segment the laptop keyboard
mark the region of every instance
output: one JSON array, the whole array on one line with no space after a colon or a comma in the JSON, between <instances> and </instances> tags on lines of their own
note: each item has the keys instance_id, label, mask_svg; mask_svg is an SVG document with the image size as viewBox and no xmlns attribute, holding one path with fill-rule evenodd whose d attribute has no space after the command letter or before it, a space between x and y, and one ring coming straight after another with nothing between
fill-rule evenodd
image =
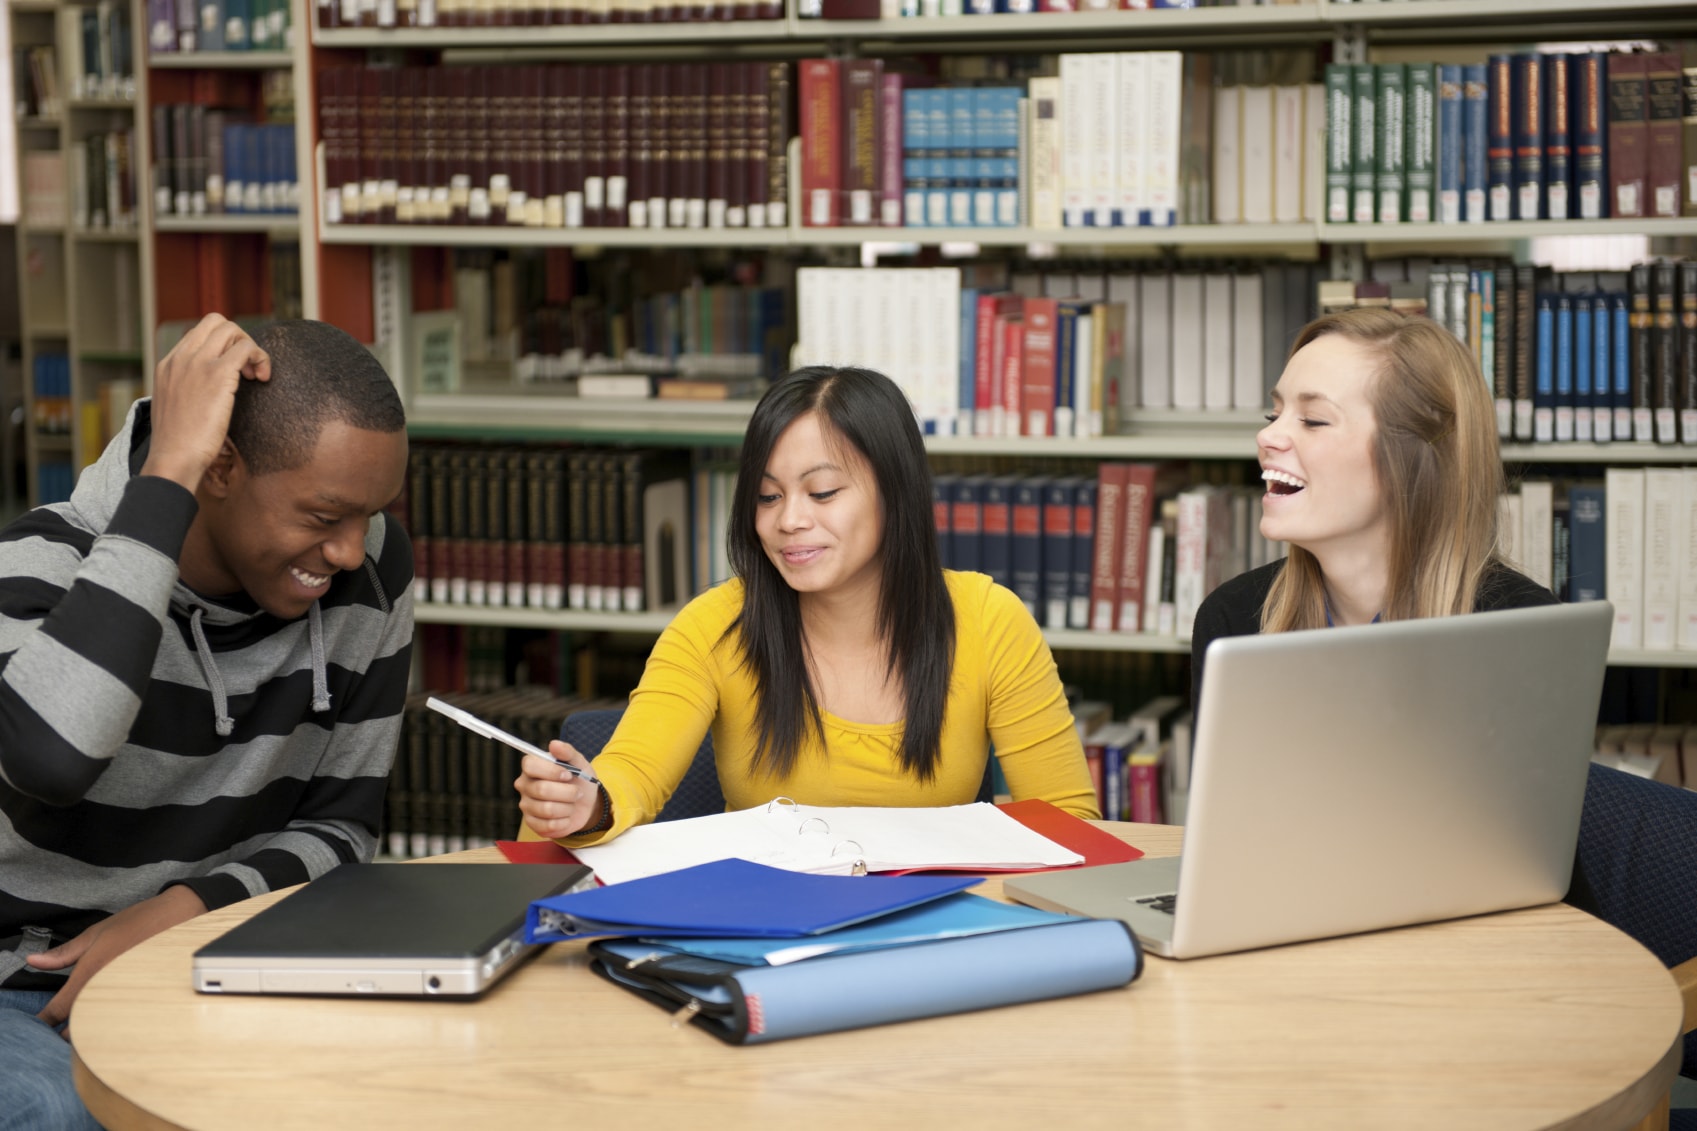
<instances>
[{"instance_id":1,"label":"laptop keyboard","mask_svg":"<svg viewBox=\"0 0 1697 1131\"><path fill-rule=\"evenodd\" d=\"M1149 906L1151 909L1169 914L1174 914L1176 905L1176 893L1141 898L1136 900L1138 904Z\"/></svg>"}]
</instances>

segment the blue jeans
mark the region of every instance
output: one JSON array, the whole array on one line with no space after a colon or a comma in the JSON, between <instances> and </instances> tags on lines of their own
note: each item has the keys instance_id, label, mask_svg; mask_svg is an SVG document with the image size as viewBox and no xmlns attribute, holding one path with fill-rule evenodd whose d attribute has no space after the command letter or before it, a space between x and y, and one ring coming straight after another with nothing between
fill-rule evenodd
<instances>
[{"instance_id":1,"label":"blue jeans","mask_svg":"<svg viewBox=\"0 0 1697 1131\"><path fill-rule=\"evenodd\" d=\"M70 1044L54 1029L35 1018L53 995L52 991L0 989L0 1131L100 1131L100 1127L83 1104L73 1084Z\"/></svg>"}]
</instances>

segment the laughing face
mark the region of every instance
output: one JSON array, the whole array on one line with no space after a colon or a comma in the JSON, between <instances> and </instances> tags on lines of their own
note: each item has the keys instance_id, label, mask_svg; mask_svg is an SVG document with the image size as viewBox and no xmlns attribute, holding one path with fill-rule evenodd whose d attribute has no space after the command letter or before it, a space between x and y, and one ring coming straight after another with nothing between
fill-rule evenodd
<instances>
[{"instance_id":1,"label":"laughing face","mask_svg":"<svg viewBox=\"0 0 1697 1131\"><path fill-rule=\"evenodd\" d=\"M207 553L192 577L185 562L185 582L210 597L245 591L262 609L285 620L300 617L324 593L334 573L361 567L369 520L399 495L407 469L406 432L384 433L360 429L341 421L332 421L323 428L311 459L297 468L253 476L238 456L223 485L213 513L202 512L209 523Z\"/></svg>"},{"instance_id":2,"label":"laughing face","mask_svg":"<svg viewBox=\"0 0 1697 1131\"><path fill-rule=\"evenodd\" d=\"M873 473L863 457L845 441L829 442L817 413L809 412L793 421L774 444L760 485L755 525L766 555L787 583L800 593L842 595L862 589L876 594L880 576L879 554L883 524L882 506Z\"/></svg>"},{"instance_id":3,"label":"laughing face","mask_svg":"<svg viewBox=\"0 0 1697 1131\"><path fill-rule=\"evenodd\" d=\"M1378 364L1371 351L1336 333L1312 341L1292 357L1272 394L1273 410L1256 440L1265 489L1260 530L1269 539L1286 541L1308 550L1323 562L1336 554L1363 554L1382 558L1389 547L1389 525L1372 456L1378 430L1367 390Z\"/></svg>"}]
</instances>

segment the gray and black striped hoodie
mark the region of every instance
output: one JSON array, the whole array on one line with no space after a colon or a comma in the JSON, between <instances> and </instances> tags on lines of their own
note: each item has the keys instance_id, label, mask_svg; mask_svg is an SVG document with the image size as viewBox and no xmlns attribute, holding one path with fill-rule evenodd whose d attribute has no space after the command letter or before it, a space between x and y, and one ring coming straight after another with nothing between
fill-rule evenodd
<instances>
[{"instance_id":1,"label":"gray and black striped hoodie","mask_svg":"<svg viewBox=\"0 0 1697 1131\"><path fill-rule=\"evenodd\" d=\"M411 544L397 523L384 514L370 522L363 569L339 572L307 617L280 621L244 597L211 602L178 581L177 559L197 509L192 493L166 479L139 476L150 434L150 401L142 400L97 463L84 471L69 502L33 509L0 531L0 986L52 988L61 978L24 967L22 955L66 941L101 919L181 881L213 908L316 877L339 863L372 858L387 777L400 733L413 629Z\"/></svg>"}]
</instances>

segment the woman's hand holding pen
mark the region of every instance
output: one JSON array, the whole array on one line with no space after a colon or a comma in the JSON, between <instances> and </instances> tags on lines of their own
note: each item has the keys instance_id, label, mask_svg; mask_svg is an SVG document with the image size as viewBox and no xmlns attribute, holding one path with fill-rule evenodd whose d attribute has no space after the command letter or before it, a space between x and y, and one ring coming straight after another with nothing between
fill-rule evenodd
<instances>
[{"instance_id":1,"label":"woman's hand holding pen","mask_svg":"<svg viewBox=\"0 0 1697 1131\"><path fill-rule=\"evenodd\" d=\"M533 756L520 759L521 774L513 783L521 798L520 805L526 824L533 832L547 839L560 839L597 824L602 814L602 806L606 803L604 791L592 780L584 780L559 767ZM549 745L549 753L561 761L588 771L590 763L570 744L555 739Z\"/></svg>"}]
</instances>

